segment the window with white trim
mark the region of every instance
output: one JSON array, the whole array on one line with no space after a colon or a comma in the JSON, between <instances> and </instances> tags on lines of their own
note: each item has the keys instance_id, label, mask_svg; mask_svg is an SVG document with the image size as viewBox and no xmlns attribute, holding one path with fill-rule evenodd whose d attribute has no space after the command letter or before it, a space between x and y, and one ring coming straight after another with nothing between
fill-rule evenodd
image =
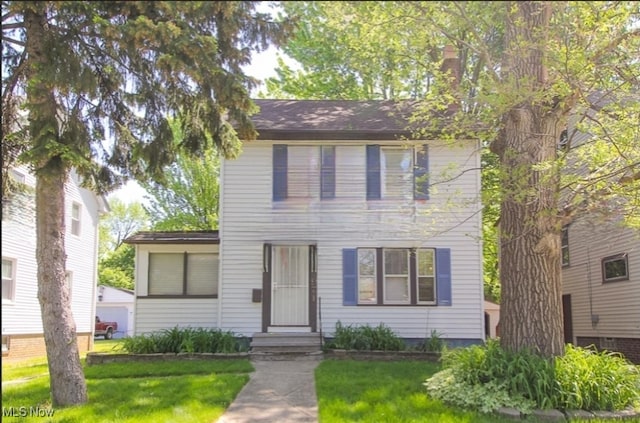
<instances>
[{"instance_id":1,"label":"window with white trim","mask_svg":"<svg viewBox=\"0 0 640 423\"><path fill-rule=\"evenodd\" d=\"M2 335L2 353L7 353L9 352L10 344L10 337L7 335Z\"/></svg>"},{"instance_id":2,"label":"window with white trim","mask_svg":"<svg viewBox=\"0 0 640 423\"><path fill-rule=\"evenodd\" d=\"M629 279L628 260L628 255L625 253L621 253L613 256L607 257L602 260L602 268L603 282L612 282L628 280Z\"/></svg>"},{"instance_id":3,"label":"window with white trim","mask_svg":"<svg viewBox=\"0 0 640 423\"><path fill-rule=\"evenodd\" d=\"M564 227L562 230L561 235L561 245L562 263L562 267L567 266L570 264L569 259L569 238L568 227Z\"/></svg>"},{"instance_id":4,"label":"window with white trim","mask_svg":"<svg viewBox=\"0 0 640 423\"><path fill-rule=\"evenodd\" d=\"M81 215L82 209L80 203L72 203L71 218L71 232L73 235L80 236L81 226Z\"/></svg>"},{"instance_id":5,"label":"window with white trim","mask_svg":"<svg viewBox=\"0 0 640 423\"><path fill-rule=\"evenodd\" d=\"M13 303L15 298L16 272L16 260L3 257L2 260L2 303Z\"/></svg>"},{"instance_id":6,"label":"window with white trim","mask_svg":"<svg viewBox=\"0 0 640 423\"><path fill-rule=\"evenodd\" d=\"M153 296L211 296L216 297L218 293L218 254L210 253L149 253L149 281L148 295Z\"/></svg>"}]
</instances>

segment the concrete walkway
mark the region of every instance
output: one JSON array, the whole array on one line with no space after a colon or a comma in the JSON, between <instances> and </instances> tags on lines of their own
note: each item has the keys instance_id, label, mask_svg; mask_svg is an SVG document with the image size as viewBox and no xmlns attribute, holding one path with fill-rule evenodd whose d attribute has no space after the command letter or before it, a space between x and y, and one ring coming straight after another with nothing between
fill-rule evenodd
<instances>
[{"instance_id":1,"label":"concrete walkway","mask_svg":"<svg viewBox=\"0 0 640 423\"><path fill-rule=\"evenodd\" d=\"M238 423L261 422L287 423L318 422L318 411L315 387L314 370L320 362L316 360L288 360L286 361L252 361L256 371L251 374L251 379L244 387L222 417L221 416L217 423Z\"/></svg>"}]
</instances>

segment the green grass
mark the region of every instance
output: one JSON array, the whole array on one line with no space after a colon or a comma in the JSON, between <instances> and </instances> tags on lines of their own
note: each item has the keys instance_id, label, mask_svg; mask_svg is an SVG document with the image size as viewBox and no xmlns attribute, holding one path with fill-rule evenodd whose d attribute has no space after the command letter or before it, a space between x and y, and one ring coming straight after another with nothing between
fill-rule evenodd
<instances>
[{"instance_id":1,"label":"green grass","mask_svg":"<svg viewBox=\"0 0 640 423\"><path fill-rule=\"evenodd\" d=\"M123 339L104 340L100 338L95 338L94 343L94 347L92 352L105 353L125 353L122 346L123 344Z\"/></svg>"},{"instance_id":2,"label":"green grass","mask_svg":"<svg viewBox=\"0 0 640 423\"><path fill-rule=\"evenodd\" d=\"M316 386L319 409L319 419L321 423L346 422L386 422L401 423L422 422L445 423L513 423L511 419L451 408L436 400L430 399L423 384L426 379L441 369L440 364L436 363L413 361L387 362L373 362L342 360L325 360L316 369ZM605 420L587 420L591 423L605 422Z\"/></svg>"},{"instance_id":3,"label":"green grass","mask_svg":"<svg viewBox=\"0 0 640 423\"><path fill-rule=\"evenodd\" d=\"M246 383L253 368L248 360L177 360L152 363L139 363L125 365L114 363L85 367L89 399L86 405L56 409L53 422L137 422L160 421L185 422L211 422L217 420ZM2 397L3 407L33 407L50 408L49 389L49 375L25 382L3 387ZM3 421L45 421L41 418L13 418L3 417ZM5 378L3 365L3 383Z\"/></svg>"}]
</instances>

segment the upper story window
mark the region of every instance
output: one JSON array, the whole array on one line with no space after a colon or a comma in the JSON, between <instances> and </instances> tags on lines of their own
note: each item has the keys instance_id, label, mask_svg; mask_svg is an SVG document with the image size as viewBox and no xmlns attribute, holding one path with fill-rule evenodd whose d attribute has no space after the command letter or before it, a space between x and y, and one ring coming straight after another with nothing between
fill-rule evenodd
<instances>
[{"instance_id":1,"label":"upper story window","mask_svg":"<svg viewBox=\"0 0 640 423\"><path fill-rule=\"evenodd\" d=\"M273 201L280 201L288 199L329 199L335 197L335 146L292 146L279 144L273 146Z\"/></svg>"},{"instance_id":2,"label":"upper story window","mask_svg":"<svg viewBox=\"0 0 640 423\"><path fill-rule=\"evenodd\" d=\"M429 198L428 163L428 153L426 145L415 148L410 148L394 146L366 145L366 152L366 196L367 200L390 199L396 200L401 199L408 199L423 200Z\"/></svg>"},{"instance_id":3,"label":"upper story window","mask_svg":"<svg viewBox=\"0 0 640 423\"><path fill-rule=\"evenodd\" d=\"M12 259L2 257L2 303L13 303L15 298L16 266L16 261Z\"/></svg>"},{"instance_id":4,"label":"upper story window","mask_svg":"<svg viewBox=\"0 0 640 423\"><path fill-rule=\"evenodd\" d=\"M602 266L603 282L611 282L627 280L629 279L628 261L628 255L625 253L612 256L602 259Z\"/></svg>"},{"instance_id":5,"label":"upper story window","mask_svg":"<svg viewBox=\"0 0 640 423\"><path fill-rule=\"evenodd\" d=\"M561 235L561 248L562 262L562 266L567 266L570 264L569 257L569 236L568 227L564 227L562 230Z\"/></svg>"},{"instance_id":6,"label":"upper story window","mask_svg":"<svg viewBox=\"0 0 640 423\"><path fill-rule=\"evenodd\" d=\"M75 202L72 204L71 217L71 232L73 235L80 236L81 228L81 213L82 209L80 204Z\"/></svg>"},{"instance_id":7,"label":"upper story window","mask_svg":"<svg viewBox=\"0 0 640 423\"><path fill-rule=\"evenodd\" d=\"M426 146L412 147L371 145L364 147L350 146L340 147L340 157L337 161L336 145L308 146L277 144L273 146L273 201L283 201L289 199L336 199L336 185L340 192L339 197L356 198L363 196L368 200L391 199L389 200L410 199L422 200L428 199L428 155ZM366 156L366 170L355 173L362 165L361 161L363 152Z\"/></svg>"},{"instance_id":8,"label":"upper story window","mask_svg":"<svg viewBox=\"0 0 640 423\"><path fill-rule=\"evenodd\" d=\"M210 253L149 253L149 265L148 292L150 296L218 296L218 254Z\"/></svg>"}]
</instances>

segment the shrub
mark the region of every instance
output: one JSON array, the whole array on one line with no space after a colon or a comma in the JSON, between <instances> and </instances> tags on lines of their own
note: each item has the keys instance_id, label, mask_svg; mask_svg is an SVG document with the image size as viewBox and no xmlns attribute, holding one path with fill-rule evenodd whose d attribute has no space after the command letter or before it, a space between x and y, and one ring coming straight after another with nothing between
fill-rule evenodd
<instances>
[{"instance_id":1,"label":"shrub","mask_svg":"<svg viewBox=\"0 0 640 423\"><path fill-rule=\"evenodd\" d=\"M232 332L209 328L181 328L175 327L173 328L138 336L125 338L123 341L123 348L130 353L138 354L161 353L232 353L246 350L246 344L236 337Z\"/></svg>"},{"instance_id":2,"label":"shrub","mask_svg":"<svg viewBox=\"0 0 640 423\"><path fill-rule=\"evenodd\" d=\"M640 402L640 370L617 355L609 353L599 353L568 345L566 354L553 360L546 359L530 351L510 352L503 350L496 341L489 341L486 345L446 351L442 358L444 369L425 382L429 395L452 405L488 412L503 406L513 407L525 412L532 408L550 408L600 410L620 410Z\"/></svg>"},{"instance_id":3,"label":"shrub","mask_svg":"<svg viewBox=\"0 0 640 423\"><path fill-rule=\"evenodd\" d=\"M588 349L575 347L568 345L564 356L557 359L555 365L557 387L559 392L558 407L566 409L604 410L619 410L640 401L640 368L631 364L618 354L610 352L598 352Z\"/></svg>"},{"instance_id":4,"label":"shrub","mask_svg":"<svg viewBox=\"0 0 640 423\"><path fill-rule=\"evenodd\" d=\"M389 351L399 351L405 349L404 341L400 338L388 327L381 323L381 324L374 328L368 325L360 326L343 326L339 320L336 325L334 337L327 345L328 348L372 351L376 350Z\"/></svg>"}]
</instances>

